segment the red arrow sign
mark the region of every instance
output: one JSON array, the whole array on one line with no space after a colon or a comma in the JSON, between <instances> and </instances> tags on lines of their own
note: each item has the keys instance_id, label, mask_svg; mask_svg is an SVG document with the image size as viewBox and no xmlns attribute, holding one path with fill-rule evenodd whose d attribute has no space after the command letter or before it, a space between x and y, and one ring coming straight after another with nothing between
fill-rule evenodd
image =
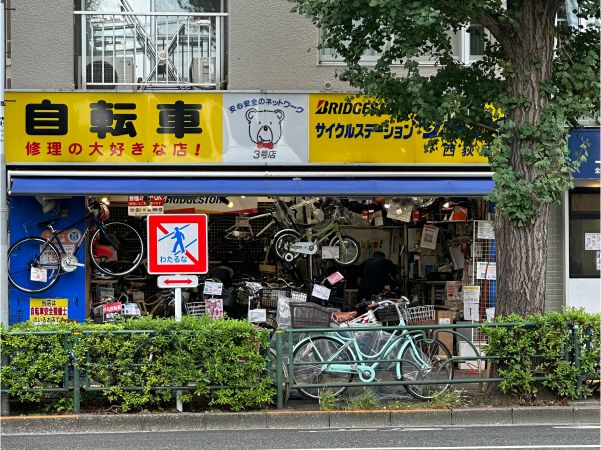
<instances>
[{"instance_id":1,"label":"red arrow sign","mask_svg":"<svg viewBox=\"0 0 601 450\"><path fill-rule=\"evenodd\" d=\"M198 277L191 275L165 275L163 276L159 276L157 280L158 287L161 288L177 289L182 288L193 288L198 286Z\"/></svg>"},{"instance_id":2,"label":"red arrow sign","mask_svg":"<svg viewBox=\"0 0 601 450\"><path fill-rule=\"evenodd\" d=\"M188 279L168 279L164 280L165 285L166 284L191 284L192 282L192 280Z\"/></svg>"}]
</instances>

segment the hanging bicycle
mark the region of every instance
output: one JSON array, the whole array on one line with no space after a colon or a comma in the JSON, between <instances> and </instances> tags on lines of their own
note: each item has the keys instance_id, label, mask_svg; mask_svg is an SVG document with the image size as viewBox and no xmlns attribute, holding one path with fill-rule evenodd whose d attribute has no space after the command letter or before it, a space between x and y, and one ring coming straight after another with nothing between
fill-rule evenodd
<instances>
[{"instance_id":1,"label":"hanging bicycle","mask_svg":"<svg viewBox=\"0 0 601 450\"><path fill-rule=\"evenodd\" d=\"M61 275L75 271L79 267L85 267L85 263L78 260L77 255L87 240L87 236L91 234L90 243L88 247L91 262L98 271L108 277L120 277L128 274L138 267L143 258L144 243L138 232L131 225L121 222L104 223L109 217L109 211L107 206L98 202L92 202L88 207L90 213L84 218L58 231L53 228L54 220L38 223L49 231L48 238L28 236L14 243L8 251L8 277L11 284L23 292L34 293L45 291L55 284ZM79 232L72 252L67 252L60 239L61 235L69 231L76 225L83 222L87 224L83 233Z\"/></svg>"},{"instance_id":2,"label":"hanging bicycle","mask_svg":"<svg viewBox=\"0 0 601 450\"><path fill-rule=\"evenodd\" d=\"M358 242L350 236L342 234L340 226L338 222L341 220L340 205L339 201L332 201L333 211L330 219L318 227L313 227L306 229L303 233L291 228L282 230L275 235L272 244L276 254L279 258L285 261L290 262L298 258L301 254L308 255L313 255L317 253L320 246L325 245L333 247L338 247L338 254L332 257L333 260L342 265L351 265L360 257L360 247Z\"/></svg>"}]
</instances>

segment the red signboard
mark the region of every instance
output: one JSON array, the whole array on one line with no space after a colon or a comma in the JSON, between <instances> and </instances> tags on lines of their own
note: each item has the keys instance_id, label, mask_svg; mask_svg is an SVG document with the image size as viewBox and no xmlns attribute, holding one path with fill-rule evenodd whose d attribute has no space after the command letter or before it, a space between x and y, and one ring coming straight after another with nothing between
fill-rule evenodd
<instances>
[{"instance_id":1,"label":"red signboard","mask_svg":"<svg viewBox=\"0 0 601 450\"><path fill-rule=\"evenodd\" d=\"M207 215L202 214L175 214L173 215L150 215L147 222L148 226L147 240L148 248L148 274L185 274L206 273L208 269Z\"/></svg>"}]
</instances>

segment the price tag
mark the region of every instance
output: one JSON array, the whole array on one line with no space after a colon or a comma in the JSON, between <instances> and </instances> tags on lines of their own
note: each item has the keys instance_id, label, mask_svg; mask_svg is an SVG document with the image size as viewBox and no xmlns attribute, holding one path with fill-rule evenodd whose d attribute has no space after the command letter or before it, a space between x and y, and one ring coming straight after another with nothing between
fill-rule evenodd
<instances>
[{"instance_id":1,"label":"price tag","mask_svg":"<svg viewBox=\"0 0 601 450\"><path fill-rule=\"evenodd\" d=\"M220 298L215 298L211 299L206 299L206 312L208 316L212 319L219 319L223 318L224 311L223 310L223 300Z\"/></svg>"},{"instance_id":2,"label":"price tag","mask_svg":"<svg viewBox=\"0 0 601 450\"><path fill-rule=\"evenodd\" d=\"M328 300L330 296L331 289L328 288L324 286L318 285L314 285L313 287L312 296L323 300Z\"/></svg>"},{"instance_id":3,"label":"price tag","mask_svg":"<svg viewBox=\"0 0 601 450\"><path fill-rule=\"evenodd\" d=\"M47 270L43 268L33 267L31 267L30 274L30 280L33 281L42 282L46 282L47 280Z\"/></svg>"},{"instance_id":4,"label":"price tag","mask_svg":"<svg viewBox=\"0 0 601 450\"><path fill-rule=\"evenodd\" d=\"M203 294L210 295L218 296L222 294L223 284L224 283L212 281L205 281L203 290Z\"/></svg>"},{"instance_id":5,"label":"price tag","mask_svg":"<svg viewBox=\"0 0 601 450\"><path fill-rule=\"evenodd\" d=\"M249 322L256 323L266 322L267 316L266 309L255 309L253 310L249 310L248 313L248 318Z\"/></svg>"},{"instance_id":6,"label":"price tag","mask_svg":"<svg viewBox=\"0 0 601 450\"><path fill-rule=\"evenodd\" d=\"M323 246L321 249L321 258L324 259L335 259L339 258L340 252L340 250L338 246Z\"/></svg>"},{"instance_id":7,"label":"price tag","mask_svg":"<svg viewBox=\"0 0 601 450\"><path fill-rule=\"evenodd\" d=\"M344 276L339 272L334 272L334 273L327 277L327 281L332 285L336 284L338 282L344 279Z\"/></svg>"}]
</instances>

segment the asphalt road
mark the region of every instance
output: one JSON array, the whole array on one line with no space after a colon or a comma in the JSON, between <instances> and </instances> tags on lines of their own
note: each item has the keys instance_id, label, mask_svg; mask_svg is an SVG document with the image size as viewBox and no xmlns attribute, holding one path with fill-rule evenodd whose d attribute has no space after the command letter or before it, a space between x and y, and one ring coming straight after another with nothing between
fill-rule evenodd
<instances>
[{"instance_id":1,"label":"asphalt road","mask_svg":"<svg viewBox=\"0 0 601 450\"><path fill-rule=\"evenodd\" d=\"M323 449L333 450L384 449L388 450L499 449L580 449L601 448L599 425L564 425L547 425L525 426L483 426L463 427L457 426L422 428L388 428L296 430L265 429L257 430L221 431L110 433L41 434L1 436L1 450L22 449L59 449L63 450L118 449L139 450L156 449L175 449L179 450L194 449L220 450L231 449Z\"/></svg>"}]
</instances>

